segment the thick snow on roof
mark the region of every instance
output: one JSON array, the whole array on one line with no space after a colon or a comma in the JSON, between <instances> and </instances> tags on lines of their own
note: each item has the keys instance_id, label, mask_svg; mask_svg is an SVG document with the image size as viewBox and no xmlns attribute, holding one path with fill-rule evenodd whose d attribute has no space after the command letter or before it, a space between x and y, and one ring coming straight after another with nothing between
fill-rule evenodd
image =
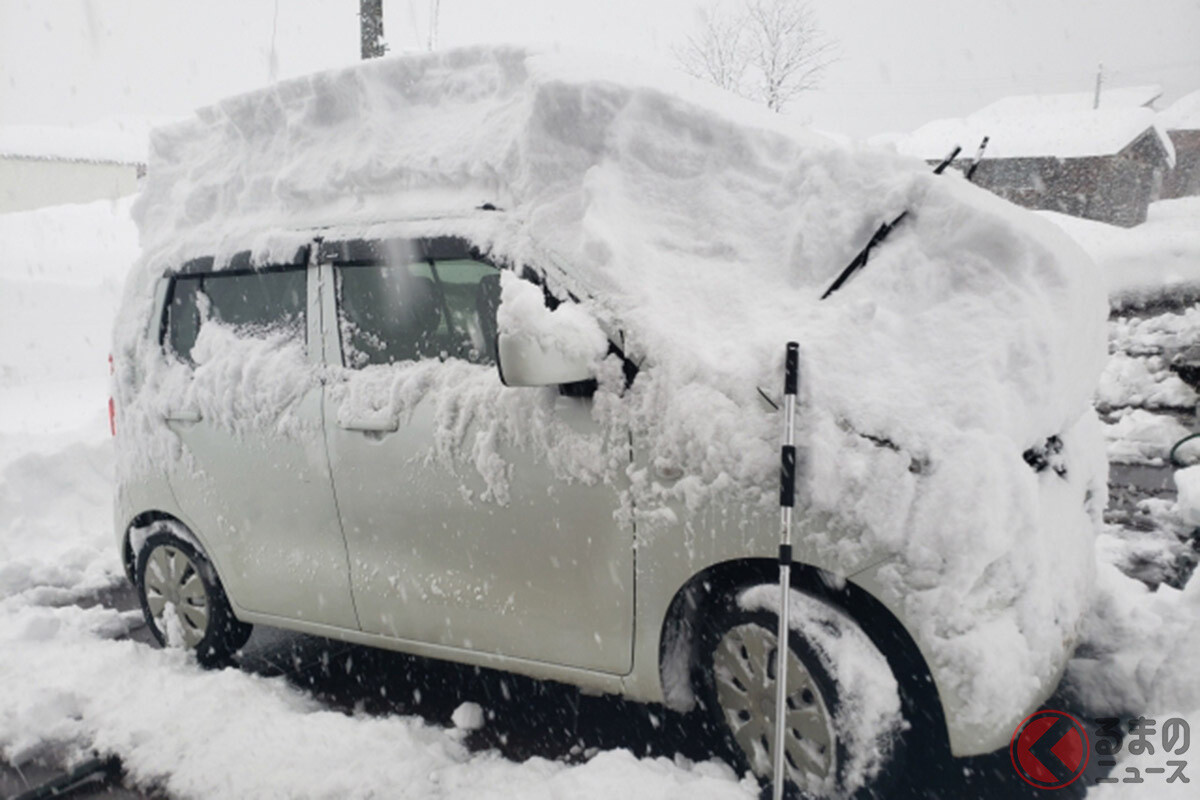
<instances>
[{"instance_id":1,"label":"thick snow on roof","mask_svg":"<svg viewBox=\"0 0 1200 800\"><path fill-rule=\"evenodd\" d=\"M1003 117L1069 113L1094 109L1095 100L1094 91L1073 93L1008 96L983 107L976 114ZM1099 105L1100 109L1130 109L1148 107L1162 95L1162 88L1156 84L1143 86L1112 88L1102 87Z\"/></svg>"},{"instance_id":2,"label":"thick snow on roof","mask_svg":"<svg viewBox=\"0 0 1200 800\"><path fill-rule=\"evenodd\" d=\"M1181 97L1159 115L1159 121L1162 127L1168 130L1200 130L1200 89Z\"/></svg>"},{"instance_id":3,"label":"thick snow on roof","mask_svg":"<svg viewBox=\"0 0 1200 800\"><path fill-rule=\"evenodd\" d=\"M1010 717L1051 682L1091 597L1093 513L1104 506L1104 461L1090 402L1105 356L1105 297L1087 255L1055 226L954 176L931 176L925 164L890 153L841 147L728 94L638 65L627 70L563 54L484 48L384 59L286 82L221 103L153 136L147 182L135 208L145 255L130 283L117 337L118 402L127 421L138 411L133 365L152 386L177 385L155 344L144 341L156 277L186 257L286 240L287 231L329 225L353 229L420 212L423 197L439 210L493 202L505 212L477 212L463 223L482 246L514 263L554 264L597 291L587 310L620 328L643 368L630 390L606 361L594 413L621 413L656 462L678 465L688 477L671 487L638 475L629 491L641 538L686 513L700 536L705 514L776 520L780 418L763 404L756 387L779 391L785 341L802 343L805 394L800 419L812 464L805 485L813 513L804 545L848 575L883 551L897 554L878 579L888 600L904 610L961 727L981 737L1019 721ZM481 419L525 412L537 402L464 365L455 385L418 389L489 398L471 412ZM819 296L880 223L906 210L910 214L862 272L826 302ZM1021 453L1060 435L1072 466L1064 476L1031 470ZM497 421L493 431L527 430Z\"/></svg>"},{"instance_id":4,"label":"thick snow on roof","mask_svg":"<svg viewBox=\"0 0 1200 800\"><path fill-rule=\"evenodd\" d=\"M1069 158L1111 155L1119 152L1148 130L1155 131L1172 164L1175 152L1168 138L1157 124L1155 112L1145 108L1102 109L1098 110L1067 111L1010 116L981 111L964 118L933 120L907 136L889 137L899 152L925 159L941 158L956 145L964 146L964 156L968 156L983 136L990 136L986 158L1060 157ZM876 144L889 143L888 139L877 139Z\"/></svg>"},{"instance_id":5,"label":"thick snow on roof","mask_svg":"<svg viewBox=\"0 0 1200 800\"><path fill-rule=\"evenodd\" d=\"M0 125L0 157L7 156L56 160L145 164L147 160L149 131L153 122L140 120L115 120L77 127L40 125Z\"/></svg>"}]
</instances>

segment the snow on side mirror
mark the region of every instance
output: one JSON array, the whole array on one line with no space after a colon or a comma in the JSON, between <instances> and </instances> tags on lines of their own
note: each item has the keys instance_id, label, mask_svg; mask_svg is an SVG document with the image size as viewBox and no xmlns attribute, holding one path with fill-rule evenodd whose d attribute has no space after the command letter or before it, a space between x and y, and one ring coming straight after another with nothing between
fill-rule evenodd
<instances>
[{"instance_id":1,"label":"snow on side mirror","mask_svg":"<svg viewBox=\"0 0 1200 800\"><path fill-rule=\"evenodd\" d=\"M595 377L598 363L609 349L607 337L595 319L579 305L564 302L553 311L546 307L542 289L510 272L501 274L501 302L497 312L497 360L501 381L508 386L550 386L577 382Z\"/></svg>"}]
</instances>

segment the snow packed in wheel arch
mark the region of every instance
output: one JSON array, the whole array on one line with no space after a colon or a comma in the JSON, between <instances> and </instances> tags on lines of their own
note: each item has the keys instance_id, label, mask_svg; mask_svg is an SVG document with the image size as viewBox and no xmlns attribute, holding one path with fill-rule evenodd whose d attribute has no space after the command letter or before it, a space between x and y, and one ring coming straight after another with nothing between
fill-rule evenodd
<instances>
[{"instance_id":1,"label":"snow packed in wheel arch","mask_svg":"<svg viewBox=\"0 0 1200 800\"><path fill-rule=\"evenodd\" d=\"M800 527L805 553L871 591L906 622L936 681L960 752L995 745L1054 684L1078 634L1093 582L1092 540L1105 500L1105 464L1090 399L1105 357L1105 296L1090 260L1054 226L951 175L931 176L923 164L890 153L836 145L783 119L640 65L628 70L556 52L479 48L392 59L288 81L202 110L195 118L155 133L147 180L135 210L144 244L114 333L119 424L140 435L120 438L119 469L130 475L187 455L155 428L159 406L180 380L147 331L161 272L197 255L216 255L216 265L247 249L263 264L296 245L294 232L326 225L361 231L380 221L435 216L492 202L504 211L467 233L494 261L555 264L574 281L582 306L610 332L617 328L643 369L628 389L612 356L599 366L595 414L621 415L646 453L687 477L667 486L646 472L633 474L627 497L643 539L680 523L701 534L703 519L723 508L766 520L776 508L780 420L758 391L778 396L785 341L801 342L803 391L797 419L804 460ZM549 438L532 442L570 478L610 480L612 468L603 455ZM861 273L827 301L818 297L876 227L904 209L909 215ZM481 392L475 413L516 435L521 405ZM283 390L254 402L287 404ZM434 383L423 391L460 391Z\"/></svg>"}]
</instances>

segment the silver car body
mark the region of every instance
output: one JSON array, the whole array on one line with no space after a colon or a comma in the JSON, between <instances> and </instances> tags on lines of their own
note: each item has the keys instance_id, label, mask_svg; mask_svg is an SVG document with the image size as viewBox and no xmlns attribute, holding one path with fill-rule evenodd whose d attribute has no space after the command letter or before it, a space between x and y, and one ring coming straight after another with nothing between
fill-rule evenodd
<instances>
[{"instance_id":1,"label":"silver car body","mask_svg":"<svg viewBox=\"0 0 1200 800\"><path fill-rule=\"evenodd\" d=\"M124 473L117 489L114 528L128 568L132 570L139 528L154 518L173 517L185 526L215 566L237 616L244 621L459 662L493 667L640 700L685 706L692 700L677 645L697 621L686 619L689 592L702 591L706 577L727 569L768 580L774 573L779 524L775 515L710 514L698 520L679 507L674 522L645 537L620 507L621 485L561 481L544 461L517 447L501 453L514 476L506 502L483 502L484 487L472 471L452 472L427 454L436 434L429 399L395 422L340 417L335 400L342 361L333 257L317 246L306 263L305 353L315 380L293 406L292 435L280 437L268 429L233 431L189 407L170 408L159 423L177 437L184 457ZM809 544L809 532L836 528L836 520L801 513L794 541L799 581L828 582L862 601L864 628L891 628L908 643L917 641L901 609L882 600L877 574L889 561L885 551L842 564ZM951 749L957 756L988 752L1007 743L1011 730L1030 709L1013 707L1010 719L968 725L956 713L962 702L939 672L924 663L938 687ZM559 395L551 402L553 418L601 437L618 465L657 472L655 479L666 483L683 477L663 469L627 431L597 431L588 398ZM157 348L172 275L165 264L145 337ZM118 406L118 438L147 436L146 430L124 428Z\"/></svg>"}]
</instances>

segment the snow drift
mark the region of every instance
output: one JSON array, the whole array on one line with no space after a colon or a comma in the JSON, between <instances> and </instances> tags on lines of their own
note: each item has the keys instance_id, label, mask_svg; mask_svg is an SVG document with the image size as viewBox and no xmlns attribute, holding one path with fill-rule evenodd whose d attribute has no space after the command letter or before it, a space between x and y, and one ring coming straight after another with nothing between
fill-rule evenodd
<instances>
[{"instance_id":1,"label":"snow drift","mask_svg":"<svg viewBox=\"0 0 1200 800\"><path fill-rule=\"evenodd\" d=\"M746 103L677 78L617 69L560 54L489 48L380 60L287 82L218 104L154 135L147 182L135 209L144 254L126 289L126 309L117 326L118 392L122 419L154 417L153 400L137 395L134 376L165 386L173 366L145 336L156 276L191 257L216 254L218 265L245 248L265 262L314 233L453 232L468 235L499 260L560 268L606 330L620 330L642 373L626 393L615 368L603 372L595 413L622 416L655 462L678 465L688 477L667 488L635 470L630 498L642 537L675 520L667 506L683 503L692 525L712 505L769 520L775 495L779 417L764 406L757 387L777 394L785 341L801 342L805 395L799 416L811 463L804 488L814 514L833 513L837 529L812 534L802 546L846 575L887 554L895 556L879 573L885 600L902 613L929 661L957 730L987 739L1052 686L1077 635L1093 584L1092 537L1105 494L1103 450L1089 401L1105 358L1105 293L1086 255L1054 225L949 175L933 177L922 163L892 154L845 149ZM910 214L863 271L827 302L819 295L877 226L906 208ZM1063 443L1064 473L1032 470L1021 455L1056 435ZM475 408L480 416L522 413L523 403ZM118 469L133 470L145 454L124 450ZM581 471L613 469L601 453ZM428 391L463 391L461 383L432 385ZM487 202L504 211L471 211Z\"/></svg>"}]
</instances>

